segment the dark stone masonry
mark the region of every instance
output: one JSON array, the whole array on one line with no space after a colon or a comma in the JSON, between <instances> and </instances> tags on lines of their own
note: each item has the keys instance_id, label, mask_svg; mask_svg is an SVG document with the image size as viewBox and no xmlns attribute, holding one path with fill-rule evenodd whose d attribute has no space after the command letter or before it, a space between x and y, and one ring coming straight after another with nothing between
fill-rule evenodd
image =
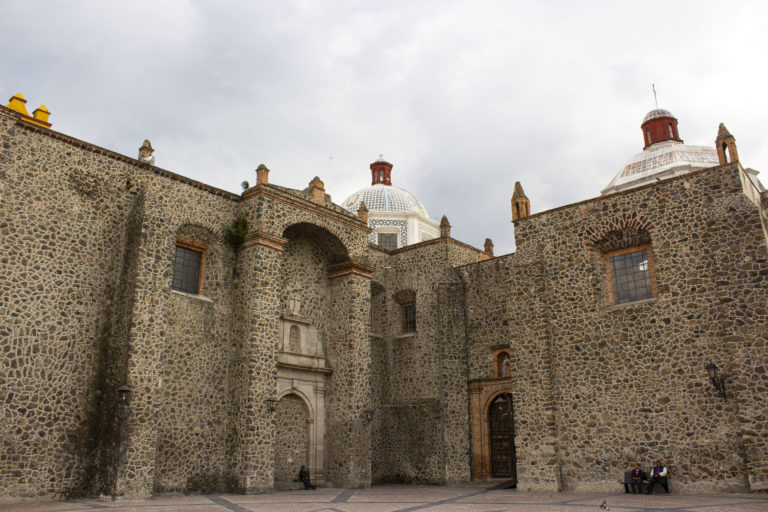
<instances>
[{"instance_id":1,"label":"dark stone masonry","mask_svg":"<svg viewBox=\"0 0 768 512\"><path fill-rule=\"evenodd\" d=\"M754 491L768 489L768 247L765 223L768 198L737 160L532 215L521 186L512 199L516 253L497 256L452 239L446 218L439 237L389 251L370 243L367 221L331 202L318 178L303 192L269 184L265 174L239 196L30 123L10 109L0 109L0 497L111 495L144 496L167 492L266 492L291 486L301 464L306 464L317 484L357 488L385 482L444 484L505 478L524 490L613 490L634 461L647 468L658 458L669 467L672 491ZM241 217L247 221L248 235L233 247L221 231ZM712 385L705 366L714 361L725 381L725 398ZM630 276L630 293L616 283L624 271ZM180 254L193 256L184 268Z\"/></svg>"}]
</instances>

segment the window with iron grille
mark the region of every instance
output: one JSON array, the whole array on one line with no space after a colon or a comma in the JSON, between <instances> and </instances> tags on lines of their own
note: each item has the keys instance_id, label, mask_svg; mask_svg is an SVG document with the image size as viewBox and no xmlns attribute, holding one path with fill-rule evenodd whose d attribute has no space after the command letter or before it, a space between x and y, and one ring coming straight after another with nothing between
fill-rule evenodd
<instances>
[{"instance_id":1,"label":"window with iron grille","mask_svg":"<svg viewBox=\"0 0 768 512\"><path fill-rule=\"evenodd\" d=\"M198 250L191 249L177 244L175 253L172 284L172 289L187 293L198 294L200 290L200 282L203 258L203 252Z\"/></svg>"},{"instance_id":2,"label":"window with iron grille","mask_svg":"<svg viewBox=\"0 0 768 512\"><path fill-rule=\"evenodd\" d=\"M403 321L403 333L411 333L416 332L416 308L415 304L402 305Z\"/></svg>"},{"instance_id":3,"label":"window with iron grille","mask_svg":"<svg viewBox=\"0 0 768 512\"><path fill-rule=\"evenodd\" d=\"M378 233L378 245L385 249L392 250L397 249L397 233Z\"/></svg>"},{"instance_id":4,"label":"window with iron grille","mask_svg":"<svg viewBox=\"0 0 768 512\"><path fill-rule=\"evenodd\" d=\"M612 256L608 255L610 277L612 285L613 297L613 303L618 304L653 298L654 294L652 282L652 259L649 247L641 250L627 251L621 251Z\"/></svg>"}]
</instances>

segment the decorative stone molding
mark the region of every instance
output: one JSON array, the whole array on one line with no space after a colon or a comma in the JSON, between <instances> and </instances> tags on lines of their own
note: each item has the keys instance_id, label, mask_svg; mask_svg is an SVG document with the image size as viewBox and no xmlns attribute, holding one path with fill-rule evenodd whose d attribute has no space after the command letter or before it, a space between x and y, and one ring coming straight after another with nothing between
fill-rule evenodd
<instances>
[{"instance_id":1,"label":"decorative stone molding","mask_svg":"<svg viewBox=\"0 0 768 512\"><path fill-rule=\"evenodd\" d=\"M272 185L265 185L260 187L253 187L244 193L241 200L245 201L257 197L264 197L276 200L295 207L321 217L368 233L370 230L367 225L360 220L359 217L346 213L342 213L312 202L308 200L286 192Z\"/></svg>"},{"instance_id":2,"label":"decorative stone molding","mask_svg":"<svg viewBox=\"0 0 768 512\"><path fill-rule=\"evenodd\" d=\"M280 252L282 252L288 243L288 240L282 237L278 236L262 231L253 231L246 236L241 248L244 249L252 246L257 245L274 249Z\"/></svg>"},{"instance_id":3,"label":"decorative stone molding","mask_svg":"<svg viewBox=\"0 0 768 512\"><path fill-rule=\"evenodd\" d=\"M375 268L349 259L349 261L330 266L328 270L328 275L330 279L344 276L350 274L355 274L370 279Z\"/></svg>"}]
</instances>

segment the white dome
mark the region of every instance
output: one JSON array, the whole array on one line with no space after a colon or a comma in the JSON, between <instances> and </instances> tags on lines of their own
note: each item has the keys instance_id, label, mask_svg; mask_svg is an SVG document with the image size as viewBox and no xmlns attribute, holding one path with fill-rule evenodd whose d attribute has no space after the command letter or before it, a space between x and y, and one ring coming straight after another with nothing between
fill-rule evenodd
<instances>
[{"instance_id":1,"label":"white dome","mask_svg":"<svg viewBox=\"0 0 768 512\"><path fill-rule=\"evenodd\" d=\"M662 109L656 109L647 113L642 122L642 124L652 119L663 117L667 117L674 118L674 117L668 110Z\"/></svg>"},{"instance_id":2,"label":"white dome","mask_svg":"<svg viewBox=\"0 0 768 512\"><path fill-rule=\"evenodd\" d=\"M370 212L391 212L414 213L418 214L429 219L429 216L423 204L411 193L405 190L393 186L381 184L375 184L355 192L344 201L341 206L351 212L356 214L361 202L365 202L366 206Z\"/></svg>"},{"instance_id":3,"label":"white dome","mask_svg":"<svg viewBox=\"0 0 768 512\"><path fill-rule=\"evenodd\" d=\"M631 188L641 186L656 180L679 175L695 170L717 166L719 162L716 150L708 146L694 146L686 145L678 141L670 140L652 145L631 158L603 191L602 194L608 194Z\"/></svg>"}]
</instances>

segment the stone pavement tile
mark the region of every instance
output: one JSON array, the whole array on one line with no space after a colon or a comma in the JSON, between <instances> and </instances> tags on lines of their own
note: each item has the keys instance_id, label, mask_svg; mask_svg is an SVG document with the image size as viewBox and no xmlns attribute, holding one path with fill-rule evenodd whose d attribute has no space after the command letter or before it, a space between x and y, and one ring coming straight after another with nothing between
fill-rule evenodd
<instances>
[{"instance_id":1,"label":"stone pavement tile","mask_svg":"<svg viewBox=\"0 0 768 512\"><path fill-rule=\"evenodd\" d=\"M667 510L681 512L768 512L768 495L735 494L687 495L633 495L629 494L520 492L509 490L488 491L478 486L458 486L448 487L426 486L383 486L366 489L320 489L316 491L289 491L258 495L164 496L148 500L125 500L114 502L104 502L96 500L82 500L69 502L33 501L0 504L0 512L274 512L507 512L600 512L600 505L604 499L612 512L657 512Z\"/></svg>"},{"instance_id":2,"label":"stone pavement tile","mask_svg":"<svg viewBox=\"0 0 768 512\"><path fill-rule=\"evenodd\" d=\"M330 503L342 490L318 490L312 491L284 491L268 494L234 495L220 495L230 502L243 505L265 503L280 503L284 502L297 503Z\"/></svg>"},{"instance_id":3,"label":"stone pavement tile","mask_svg":"<svg viewBox=\"0 0 768 512\"><path fill-rule=\"evenodd\" d=\"M71 502L49 501L43 501L31 500L22 502L14 503L9 502L5 503L0 502L0 512L41 512L78 511L86 508L81 503Z\"/></svg>"}]
</instances>

